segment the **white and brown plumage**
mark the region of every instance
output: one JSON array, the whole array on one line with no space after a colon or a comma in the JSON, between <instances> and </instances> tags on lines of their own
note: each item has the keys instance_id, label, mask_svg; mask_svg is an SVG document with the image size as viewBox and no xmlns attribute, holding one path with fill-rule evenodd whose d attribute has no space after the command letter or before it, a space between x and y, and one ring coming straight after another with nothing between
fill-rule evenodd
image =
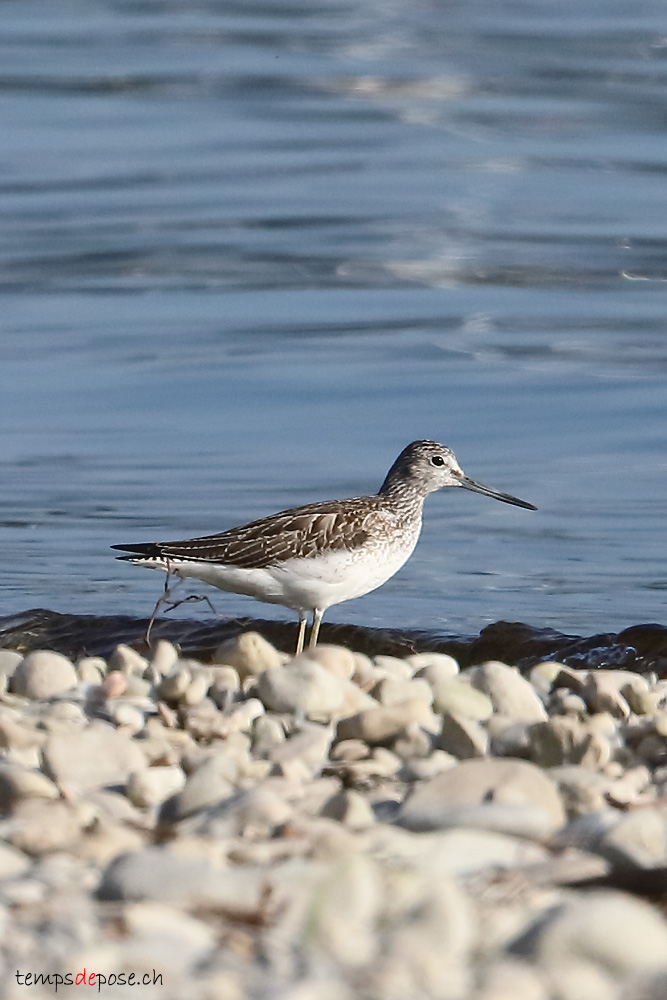
<instances>
[{"instance_id":1,"label":"white and brown plumage","mask_svg":"<svg viewBox=\"0 0 667 1000\"><path fill-rule=\"evenodd\" d=\"M163 570L181 577L194 577L223 590L294 609L299 615L298 653L303 649L307 616L314 615L309 645L315 646L324 611L332 605L364 595L385 583L409 559L421 531L423 502L428 494L445 487L462 487L510 504L534 510L533 505L491 489L464 476L451 449L435 442L424 440L411 443L401 452L389 471L377 495L315 503L283 511L217 534L180 541L117 545L111 547L130 553L119 558L135 564Z\"/></svg>"}]
</instances>

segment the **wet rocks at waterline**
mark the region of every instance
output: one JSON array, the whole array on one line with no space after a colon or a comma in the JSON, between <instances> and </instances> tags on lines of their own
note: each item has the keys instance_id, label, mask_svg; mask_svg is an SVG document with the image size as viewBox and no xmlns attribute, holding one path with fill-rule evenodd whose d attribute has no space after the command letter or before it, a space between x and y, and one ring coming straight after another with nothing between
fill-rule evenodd
<instances>
[{"instance_id":1,"label":"wet rocks at waterline","mask_svg":"<svg viewBox=\"0 0 667 1000\"><path fill-rule=\"evenodd\" d=\"M578 670L553 662L540 663L527 675L494 660L461 670L451 655L369 656L326 645L291 659L254 634L221 645L210 663L187 659L163 639L148 658L120 645L108 659L86 657L74 663L57 653L0 651L0 906L2 995L22 996L15 972L62 976L93 969L111 983L121 974L148 975L142 995L303 1000L403 1000L407 997L440 1000L658 1000L667 994L667 681L622 670Z\"/></svg>"}]
</instances>

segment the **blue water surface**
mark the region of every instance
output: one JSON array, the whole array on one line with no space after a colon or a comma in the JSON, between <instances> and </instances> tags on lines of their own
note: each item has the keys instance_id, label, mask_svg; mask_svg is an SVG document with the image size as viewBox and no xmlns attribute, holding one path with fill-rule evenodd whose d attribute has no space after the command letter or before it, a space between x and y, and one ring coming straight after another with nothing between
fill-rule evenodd
<instances>
[{"instance_id":1,"label":"blue water surface","mask_svg":"<svg viewBox=\"0 0 667 1000\"><path fill-rule=\"evenodd\" d=\"M449 443L468 475L539 505L535 514L454 489L429 498L421 543L408 565L379 592L330 610L328 620L472 633L500 617L584 633L666 618L667 429L667 12L663 3L570 2L327 0L226 3L182 0L8 0L0 13L0 428L0 614L38 606L76 613L149 614L162 577L114 561L109 544L205 534L299 503L376 491L399 449L416 437ZM212 594L221 614L284 615L243 597Z\"/></svg>"}]
</instances>

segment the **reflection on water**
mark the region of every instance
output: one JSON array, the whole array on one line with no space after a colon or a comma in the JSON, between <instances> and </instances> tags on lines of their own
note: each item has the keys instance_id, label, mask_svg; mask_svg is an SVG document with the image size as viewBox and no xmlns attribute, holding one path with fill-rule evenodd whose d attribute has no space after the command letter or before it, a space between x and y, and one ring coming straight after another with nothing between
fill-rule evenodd
<instances>
[{"instance_id":1,"label":"reflection on water","mask_svg":"<svg viewBox=\"0 0 667 1000\"><path fill-rule=\"evenodd\" d=\"M664 130L666 32L663 5L496 3L415 4L378 2L199 4L16 0L3 5L0 193L1 392L0 472L1 609L5 614L38 605L74 612L142 613L151 607L161 579L113 562L109 543L212 532L289 505L376 490L395 455L412 438L433 437L452 445L468 474L537 503L539 514L494 509L481 498L433 497L427 506L424 535L410 563L379 592L336 609L339 621L473 632L502 617L584 633L664 617L665 423L666 140ZM260 607L232 595L213 596L226 614L254 614Z\"/></svg>"}]
</instances>

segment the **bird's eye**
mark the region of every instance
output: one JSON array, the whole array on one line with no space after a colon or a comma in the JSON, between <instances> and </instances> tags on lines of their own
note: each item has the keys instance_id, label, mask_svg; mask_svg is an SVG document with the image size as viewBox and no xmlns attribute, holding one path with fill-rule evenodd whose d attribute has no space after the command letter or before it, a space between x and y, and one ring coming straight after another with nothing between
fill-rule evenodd
<instances>
[{"instance_id":1,"label":"bird's eye","mask_svg":"<svg viewBox=\"0 0 667 1000\"><path fill-rule=\"evenodd\" d=\"M444 459L442 455L436 454L431 457L431 463L435 466L443 466L445 463Z\"/></svg>"}]
</instances>

